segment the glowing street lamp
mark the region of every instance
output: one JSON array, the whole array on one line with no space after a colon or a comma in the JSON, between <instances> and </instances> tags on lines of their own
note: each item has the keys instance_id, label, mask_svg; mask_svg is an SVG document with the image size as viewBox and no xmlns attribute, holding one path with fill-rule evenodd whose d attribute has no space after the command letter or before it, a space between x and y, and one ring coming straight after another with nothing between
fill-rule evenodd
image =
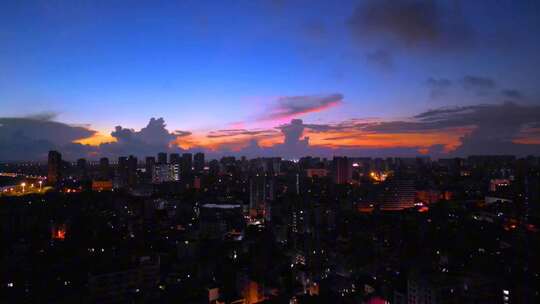
<instances>
[{"instance_id":1,"label":"glowing street lamp","mask_svg":"<svg viewBox=\"0 0 540 304\"><path fill-rule=\"evenodd\" d=\"M25 188L26 184L24 181L22 184L21 182L22 192L24 193L25 192Z\"/></svg>"},{"instance_id":2,"label":"glowing street lamp","mask_svg":"<svg viewBox=\"0 0 540 304\"><path fill-rule=\"evenodd\" d=\"M40 180L38 181L39 185L39 190L41 193L42 187L42 181Z\"/></svg>"}]
</instances>

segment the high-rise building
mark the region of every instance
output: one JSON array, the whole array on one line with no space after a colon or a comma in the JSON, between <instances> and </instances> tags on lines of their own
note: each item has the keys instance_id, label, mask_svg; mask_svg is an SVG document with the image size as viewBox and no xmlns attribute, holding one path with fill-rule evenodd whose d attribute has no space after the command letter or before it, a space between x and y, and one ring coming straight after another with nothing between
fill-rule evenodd
<instances>
[{"instance_id":1,"label":"high-rise building","mask_svg":"<svg viewBox=\"0 0 540 304\"><path fill-rule=\"evenodd\" d=\"M174 164L180 164L181 162L181 158L179 154L177 153L171 153L169 156L169 163Z\"/></svg>"},{"instance_id":2,"label":"high-rise building","mask_svg":"<svg viewBox=\"0 0 540 304\"><path fill-rule=\"evenodd\" d=\"M250 177L250 215L258 215L269 216L268 211L270 206L269 203L274 200L275 187L274 186L274 177L270 175L260 174Z\"/></svg>"},{"instance_id":3,"label":"high-rise building","mask_svg":"<svg viewBox=\"0 0 540 304\"><path fill-rule=\"evenodd\" d=\"M352 178L352 174L351 165L348 158L346 157L334 157L332 162L333 176L334 182L337 184L345 184L350 182Z\"/></svg>"},{"instance_id":4,"label":"high-rise building","mask_svg":"<svg viewBox=\"0 0 540 304\"><path fill-rule=\"evenodd\" d=\"M379 197L379 205L381 210L392 211L397 210L401 210L414 207L416 195L416 190L414 180L398 178L394 178L394 179L388 182L385 187L384 190Z\"/></svg>"},{"instance_id":5,"label":"high-rise building","mask_svg":"<svg viewBox=\"0 0 540 304\"><path fill-rule=\"evenodd\" d=\"M48 182L49 184L54 186L58 184L61 180L61 179L62 157L60 153L56 151L49 151L48 158Z\"/></svg>"},{"instance_id":6,"label":"high-rise building","mask_svg":"<svg viewBox=\"0 0 540 304\"><path fill-rule=\"evenodd\" d=\"M204 153L200 152L194 155L194 168L196 172L201 172L204 170L205 162L205 157Z\"/></svg>"},{"instance_id":7,"label":"high-rise building","mask_svg":"<svg viewBox=\"0 0 540 304\"><path fill-rule=\"evenodd\" d=\"M181 173L184 175L186 175L192 172L192 154L190 153L183 153L182 156L181 169Z\"/></svg>"},{"instance_id":8,"label":"high-rise building","mask_svg":"<svg viewBox=\"0 0 540 304\"><path fill-rule=\"evenodd\" d=\"M158 164L166 164L167 162L167 153L163 152L162 152L158 153L158 155L157 160Z\"/></svg>"},{"instance_id":9,"label":"high-rise building","mask_svg":"<svg viewBox=\"0 0 540 304\"><path fill-rule=\"evenodd\" d=\"M129 185L133 185L137 183L137 174L138 160L135 156L131 155L130 155L127 160L128 164L128 183Z\"/></svg>"},{"instance_id":10,"label":"high-rise building","mask_svg":"<svg viewBox=\"0 0 540 304\"><path fill-rule=\"evenodd\" d=\"M82 158L81 158L77 160L77 172L80 178L82 179L86 179L88 176L87 166L87 162L86 159Z\"/></svg>"},{"instance_id":11,"label":"high-rise building","mask_svg":"<svg viewBox=\"0 0 540 304\"><path fill-rule=\"evenodd\" d=\"M104 157L100 159L99 168L100 175L100 179L105 180L109 180L110 178L110 170L109 159L105 157Z\"/></svg>"},{"instance_id":12,"label":"high-rise building","mask_svg":"<svg viewBox=\"0 0 540 304\"><path fill-rule=\"evenodd\" d=\"M128 162L127 157L118 157L117 172L116 176L117 182L117 184L122 187L123 186L127 185L128 181Z\"/></svg>"},{"instance_id":13,"label":"high-rise building","mask_svg":"<svg viewBox=\"0 0 540 304\"><path fill-rule=\"evenodd\" d=\"M161 183L177 181L180 179L180 165L170 163L172 164L156 164L153 171L152 178L152 182L156 184L161 184Z\"/></svg>"},{"instance_id":14,"label":"high-rise building","mask_svg":"<svg viewBox=\"0 0 540 304\"><path fill-rule=\"evenodd\" d=\"M147 177L151 178L153 175L154 168L156 163L156 161L155 157L151 156L149 156L145 158L145 172Z\"/></svg>"}]
</instances>

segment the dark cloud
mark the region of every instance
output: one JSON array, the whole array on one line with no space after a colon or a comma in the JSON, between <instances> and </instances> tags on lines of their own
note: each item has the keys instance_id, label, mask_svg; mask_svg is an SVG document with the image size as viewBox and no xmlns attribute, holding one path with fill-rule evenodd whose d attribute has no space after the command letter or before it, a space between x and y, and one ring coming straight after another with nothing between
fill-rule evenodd
<instances>
[{"instance_id":1,"label":"dark cloud","mask_svg":"<svg viewBox=\"0 0 540 304\"><path fill-rule=\"evenodd\" d=\"M518 90L512 89L506 89L501 91L502 96L506 98L513 99L521 99L523 98L523 94Z\"/></svg>"},{"instance_id":2,"label":"dark cloud","mask_svg":"<svg viewBox=\"0 0 540 304\"><path fill-rule=\"evenodd\" d=\"M381 121L354 119L331 124L317 124L305 123L299 119L294 119L273 129L228 129L211 132L206 136L213 138L242 136L241 140L226 141L215 150L211 150L193 143L194 149L204 151L215 157L226 154L246 155L250 157L263 156L282 156L288 158L295 158L305 155L331 156L337 154L356 156L416 156L420 151L436 156L464 156L474 154L514 154L520 156L531 154L540 154L540 145L536 144L539 135L540 121L540 106L508 102L501 104L486 104L428 110L405 120ZM94 158L103 156L114 157L131 154L141 157L162 152L177 152L184 151L176 146L183 140L189 141L191 133L187 131L168 131L163 119L152 118L147 126L138 131L118 126L111 134L116 138L117 142L102 144L96 147L78 144L72 141L94 135L94 131L57 122L25 118L0 118L0 160L45 160L48 150L59 149L67 160L79 157L87 157ZM447 147L440 144L429 146L368 147L360 146L339 146L339 140L346 140L350 142L365 140L367 135L379 135L383 134L397 136L409 133L422 134L444 134L458 130L457 136L464 134L459 141L456 149L448 155ZM258 141L264 138L275 138L280 135L284 138L282 142L269 147L260 146ZM313 145L306 133L312 134L317 133L318 139L329 143ZM238 144L248 144L238 152ZM441 138L441 142L445 143L445 138Z\"/></svg>"},{"instance_id":3,"label":"dark cloud","mask_svg":"<svg viewBox=\"0 0 540 304\"><path fill-rule=\"evenodd\" d=\"M117 126L113 132L111 132L111 136L115 137L119 143L134 142L151 145L167 145L176 138L175 134L170 132L166 129L166 125L163 118L151 118L147 126L143 128L139 131L135 131L131 129L122 128L121 126Z\"/></svg>"},{"instance_id":4,"label":"dark cloud","mask_svg":"<svg viewBox=\"0 0 540 304\"><path fill-rule=\"evenodd\" d=\"M500 104L480 105L433 110L422 113L416 116L417 122L413 124L395 124L392 128L404 131L409 130L425 130L425 128L437 128L442 129L454 127L474 126L474 131L462 138L462 143L454 153L458 155L483 154L510 154L523 155L540 153L540 145L515 143L521 132L529 126L540 123L540 106L534 105L522 105L510 102ZM384 124L382 129L374 127L373 131L384 131Z\"/></svg>"},{"instance_id":5,"label":"dark cloud","mask_svg":"<svg viewBox=\"0 0 540 304\"><path fill-rule=\"evenodd\" d=\"M179 137L186 137L192 135L192 132L188 131L176 130L174 132L174 136L178 138Z\"/></svg>"},{"instance_id":6,"label":"dark cloud","mask_svg":"<svg viewBox=\"0 0 540 304\"><path fill-rule=\"evenodd\" d=\"M430 94L431 98L435 99L436 98L440 97L446 94L448 89L452 86L452 81L448 79L444 78L436 78L430 77L426 82L431 91Z\"/></svg>"},{"instance_id":7,"label":"dark cloud","mask_svg":"<svg viewBox=\"0 0 540 304\"><path fill-rule=\"evenodd\" d=\"M466 90L473 91L480 95L483 95L489 92L496 87L496 83L493 79L486 77L468 75L463 78L461 82L462 82L463 86Z\"/></svg>"},{"instance_id":8,"label":"dark cloud","mask_svg":"<svg viewBox=\"0 0 540 304\"><path fill-rule=\"evenodd\" d=\"M154 155L159 152L171 152L180 150L173 142L182 137L188 136L191 133L184 131L169 132L166 128L166 124L163 118L151 118L147 126L138 131L120 126L115 127L115 130L110 134L117 140L116 142L101 144L99 148L100 155L111 156L115 156L132 154L141 157L149 155Z\"/></svg>"},{"instance_id":9,"label":"dark cloud","mask_svg":"<svg viewBox=\"0 0 540 304\"><path fill-rule=\"evenodd\" d=\"M338 93L335 94L327 95L294 96L282 97L277 100L277 105L269 110L269 114L264 116L265 119L270 120L293 118L305 114L313 112L318 112L337 105L343 101L343 95Z\"/></svg>"},{"instance_id":10,"label":"dark cloud","mask_svg":"<svg viewBox=\"0 0 540 304\"><path fill-rule=\"evenodd\" d=\"M423 112L407 120L375 122L355 121L342 122L337 124L303 124L304 129L322 133L335 131L345 133L342 135L325 138L330 141L359 138L359 134L349 131L358 131L373 134L398 134L436 132L444 133L453 130L471 130L469 134L461 137L461 144L451 155L462 156L474 154L513 154L522 156L529 154L540 154L540 145L519 143L516 139L527 138L536 133L531 131L540 126L540 105L523 105L510 102L501 104L489 104L436 109ZM440 150L429 148L430 154L435 155L440 154Z\"/></svg>"},{"instance_id":11,"label":"dark cloud","mask_svg":"<svg viewBox=\"0 0 540 304\"><path fill-rule=\"evenodd\" d=\"M394 65L392 55L386 51L381 49L372 52L366 53L366 60L370 63L386 70L392 69Z\"/></svg>"},{"instance_id":12,"label":"dark cloud","mask_svg":"<svg viewBox=\"0 0 540 304\"><path fill-rule=\"evenodd\" d=\"M90 130L83 127L75 126L53 121L53 116L40 114L31 116L24 118L0 118L0 160L13 160L44 159L49 149L61 149L72 144L73 141L94 135L95 131Z\"/></svg>"},{"instance_id":13,"label":"dark cloud","mask_svg":"<svg viewBox=\"0 0 540 304\"><path fill-rule=\"evenodd\" d=\"M369 39L386 39L410 47L428 46L443 50L468 47L472 42L474 34L472 29L461 13L459 6L449 6L442 2L410 0L401 1L379 0L367 0L357 7L347 22L348 25L357 38L362 40Z\"/></svg>"},{"instance_id":14,"label":"dark cloud","mask_svg":"<svg viewBox=\"0 0 540 304\"><path fill-rule=\"evenodd\" d=\"M31 120L49 121L53 121L57 118L58 114L59 113L48 111L44 112L42 112L29 115L24 117L24 118L33 119Z\"/></svg>"},{"instance_id":15,"label":"dark cloud","mask_svg":"<svg viewBox=\"0 0 540 304\"><path fill-rule=\"evenodd\" d=\"M294 119L288 124L286 124L279 127L284 136L284 145L291 148L296 148L298 145L303 147L309 145L309 138L307 137L301 139L305 127L301 119Z\"/></svg>"},{"instance_id":16,"label":"dark cloud","mask_svg":"<svg viewBox=\"0 0 540 304\"><path fill-rule=\"evenodd\" d=\"M0 139L4 142L10 138L19 136L27 139L28 140L43 140L49 142L53 145L60 146L73 142L75 140L88 137L94 135L95 131L90 130L83 127L73 126L63 123L48 120L29 118L0 118Z\"/></svg>"}]
</instances>

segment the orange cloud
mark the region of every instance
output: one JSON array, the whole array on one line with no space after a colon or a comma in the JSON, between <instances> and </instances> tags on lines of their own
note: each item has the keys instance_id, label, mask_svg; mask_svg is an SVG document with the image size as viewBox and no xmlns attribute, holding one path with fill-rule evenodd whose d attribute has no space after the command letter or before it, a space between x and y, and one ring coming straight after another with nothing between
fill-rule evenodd
<instances>
[{"instance_id":1,"label":"orange cloud","mask_svg":"<svg viewBox=\"0 0 540 304\"><path fill-rule=\"evenodd\" d=\"M100 144L107 143L115 142L118 140L117 139L109 134L105 134L100 132L95 132L92 136L75 140L74 143L77 143L85 145L95 146L99 146Z\"/></svg>"},{"instance_id":2,"label":"orange cloud","mask_svg":"<svg viewBox=\"0 0 540 304\"><path fill-rule=\"evenodd\" d=\"M451 129L420 132L394 133L381 133L365 132L357 130L347 130L320 132L305 131L305 135L310 136L310 145L332 148L346 147L371 148L417 147L426 148L435 145L444 145L446 153L455 150L461 143L460 138L465 135L471 132L473 128L449 128Z\"/></svg>"}]
</instances>

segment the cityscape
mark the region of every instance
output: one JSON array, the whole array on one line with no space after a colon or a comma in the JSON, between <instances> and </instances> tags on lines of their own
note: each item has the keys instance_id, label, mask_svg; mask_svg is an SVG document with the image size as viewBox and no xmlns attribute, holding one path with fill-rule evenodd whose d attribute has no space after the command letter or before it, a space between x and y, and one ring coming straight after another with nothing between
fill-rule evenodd
<instances>
[{"instance_id":1,"label":"cityscape","mask_svg":"<svg viewBox=\"0 0 540 304\"><path fill-rule=\"evenodd\" d=\"M297 160L286 160L279 157L246 159L233 156L207 160L204 153L159 153L141 160L132 155L111 159L65 161L59 151L49 151L47 163L31 162L5 163L0 166L3 180L18 181L2 188L0 209L3 247L2 292L7 302L36 302L69 303L77 301L103 303L179 302L184 303L441 303L536 303L539 299L539 239L540 157L480 156L432 160L428 157L404 158L303 157Z\"/></svg>"},{"instance_id":2,"label":"cityscape","mask_svg":"<svg viewBox=\"0 0 540 304\"><path fill-rule=\"evenodd\" d=\"M0 303L87 303L286 304L322 303L349 304L538 304L540 299L540 1L525 0L507 1L358 0L112 1L23 1L3 0L0 9Z\"/></svg>"}]
</instances>

